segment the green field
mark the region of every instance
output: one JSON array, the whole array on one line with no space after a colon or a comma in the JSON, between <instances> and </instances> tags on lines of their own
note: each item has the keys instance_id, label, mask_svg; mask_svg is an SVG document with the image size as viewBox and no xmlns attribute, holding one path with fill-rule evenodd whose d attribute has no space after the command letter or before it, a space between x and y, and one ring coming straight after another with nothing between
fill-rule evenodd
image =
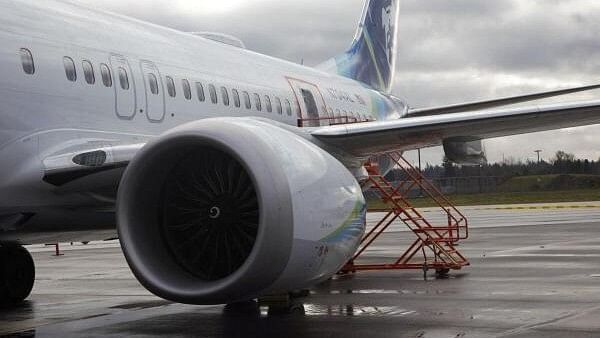
<instances>
[{"instance_id":1,"label":"green field","mask_svg":"<svg viewBox=\"0 0 600 338\"><path fill-rule=\"evenodd\" d=\"M554 191L596 189L600 189L600 176L596 175L586 175L567 174L563 175L548 175L522 176L514 177L509 179L498 187L498 191L503 192L515 192L538 191Z\"/></svg>"},{"instance_id":2,"label":"green field","mask_svg":"<svg viewBox=\"0 0 600 338\"><path fill-rule=\"evenodd\" d=\"M551 175L521 176L510 178L498 186L498 192L478 194L461 194L451 195L447 197L458 206L484 205L520 204L539 203L580 202L600 201L600 175L570 175ZM429 198L418 198L410 200L415 207L431 207L436 205ZM384 208L383 203L379 200L372 200L368 203L370 208Z\"/></svg>"},{"instance_id":3,"label":"green field","mask_svg":"<svg viewBox=\"0 0 600 338\"><path fill-rule=\"evenodd\" d=\"M524 192L508 192L479 194L457 195L449 196L449 199L457 205L461 206L484 205L511 204L542 203L577 202L600 201L600 190L584 189L578 190L548 191ZM419 207L431 207L436 206L432 201L426 198L417 198L411 200L414 206ZM378 200L369 201L369 208L381 208L384 206L382 202Z\"/></svg>"}]
</instances>

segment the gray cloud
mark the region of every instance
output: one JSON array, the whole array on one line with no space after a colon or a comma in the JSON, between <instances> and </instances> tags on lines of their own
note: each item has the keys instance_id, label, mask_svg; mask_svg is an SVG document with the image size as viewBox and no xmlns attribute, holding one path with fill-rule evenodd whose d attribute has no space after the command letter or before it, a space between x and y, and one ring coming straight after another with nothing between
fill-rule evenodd
<instances>
[{"instance_id":1,"label":"gray cloud","mask_svg":"<svg viewBox=\"0 0 600 338\"><path fill-rule=\"evenodd\" d=\"M527 93L589 83L597 83L600 71L600 3L586 0L542 0L528 1L506 0L483 1L479 0L403 0L401 7L398 73L394 93L406 99L413 106L437 105ZM352 39L363 5L363 0L295 1L260 0L239 2L238 7L225 11L202 11L203 7L214 7L214 0L106 0L101 2L90 0L77 1L184 31L218 31L241 37L250 48L259 52L297 62L304 58L306 64L315 64L343 51ZM511 137L486 141L491 161L501 160L503 155L523 159L534 158L534 149L544 149L546 157L560 148L572 152L579 157L596 159L600 157L599 126ZM438 148L424 152L424 162L438 162L442 157ZM559 100L596 99L598 91L582 95L572 95ZM194 4L195 10L190 10L183 3ZM234 3L234 0L221 0L222 4Z\"/></svg>"}]
</instances>

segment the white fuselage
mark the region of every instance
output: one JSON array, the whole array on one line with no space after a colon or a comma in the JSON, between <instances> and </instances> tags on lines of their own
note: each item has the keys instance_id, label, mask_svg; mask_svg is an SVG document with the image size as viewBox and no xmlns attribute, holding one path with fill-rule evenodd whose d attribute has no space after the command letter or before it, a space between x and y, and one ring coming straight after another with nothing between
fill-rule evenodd
<instances>
[{"instance_id":1,"label":"white fuselage","mask_svg":"<svg viewBox=\"0 0 600 338\"><path fill-rule=\"evenodd\" d=\"M143 143L179 125L200 119L227 116L258 116L296 127L302 119L334 117L318 121L301 121L301 126L312 127L344 122L347 117L362 121L395 118L405 108L402 103L349 79L209 40L190 34L58 1L33 2L21 1L1 1L0 6L0 153L3 162L0 177L0 220L21 214L45 212L63 215L61 222L72 223L85 221L79 213L72 222L64 220L63 208L103 206L109 215L113 201L97 194L70 193L68 189L59 190L43 181L44 160L60 154L93 148ZM23 48L33 56L35 72L27 75L23 67ZM76 81L67 77L71 59L75 65ZM84 69L84 61L93 66L93 82ZM169 79L173 80L175 96L169 94ZM313 108L306 100L307 93L314 98ZM107 68L110 72L110 82L101 72ZM106 217L96 223L109 223L110 217ZM203 90L204 100L197 89L200 83ZM185 82L190 83L190 91L186 93Z\"/></svg>"}]
</instances>

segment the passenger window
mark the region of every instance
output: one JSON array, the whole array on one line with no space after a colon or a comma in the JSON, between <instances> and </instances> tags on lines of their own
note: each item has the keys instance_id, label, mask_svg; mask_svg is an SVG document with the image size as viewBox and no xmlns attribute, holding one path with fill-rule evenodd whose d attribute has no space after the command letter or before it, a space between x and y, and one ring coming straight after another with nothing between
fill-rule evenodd
<instances>
[{"instance_id":1,"label":"passenger window","mask_svg":"<svg viewBox=\"0 0 600 338\"><path fill-rule=\"evenodd\" d=\"M234 89L232 89L232 91L234 102L235 107L239 108L241 105L240 98L238 90Z\"/></svg>"},{"instance_id":2,"label":"passenger window","mask_svg":"<svg viewBox=\"0 0 600 338\"><path fill-rule=\"evenodd\" d=\"M245 104L246 109L251 109L251 100L248 92L244 91L243 93Z\"/></svg>"},{"instance_id":3,"label":"passenger window","mask_svg":"<svg viewBox=\"0 0 600 338\"><path fill-rule=\"evenodd\" d=\"M265 95L265 99L266 107L267 112L271 113L272 111L272 105L270 97L267 95Z\"/></svg>"},{"instance_id":4,"label":"passenger window","mask_svg":"<svg viewBox=\"0 0 600 338\"><path fill-rule=\"evenodd\" d=\"M281 100L277 97L275 97L275 100L276 110L279 115L282 115L283 113L282 105Z\"/></svg>"},{"instance_id":5,"label":"passenger window","mask_svg":"<svg viewBox=\"0 0 600 338\"><path fill-rule=\"evenodd\" d=\"M75 64L72 58L68 57L64 57L63 59L63 63L65 68L66 76L69 81L74 82L77 80L77 75L76 71Z\"/></svg>"},{"instance_id":6,"label":"passenger window","mask_svg":"<svg viewBox=\"0 0 600 338\"><path fill-rule=\"evenodd\" d=\"M259 94L254 94L255 108L256 106L257 111L262 111L262 104L261 99Z\"/></svg>"},{"instance_id":7,"label":"passenger window","mask_svg":"<svg viewBox=\"0 0 600 338\"><path fill-rule=\"evenodd\" d=\"M223 103L225 106L229 106L230 103L229 98L229 94L226 87L222 86L224 87L221 87L221 91L223 102Z\"/></svg>"},{"instance_id":8,"label":"passenger window","mask_svg":"<svg viewBox=\"0 0 600 338\"><path fill-rule=\"evenodd\" d=\"M209 85L209 90L211 101L213 104L217 104L218 103L218 99L216 91L216 88L213 84Z\"/></svg>"},{"instance_id":9,"label":"passenger window","mask_svg":"<svg viewBox=\"0 0 600 338\"><path fill-rule=\"evenodd\" d=\"M295 101L295 102L294 106L296 111L296 115L299 119L300 118L302 117L300 103L299 105L298 101Z\"/></svg>"},{"instance_id":10,"label":"passenger window","mask_svg":"<svg viewBox=\"0 0 600 338\"><path fill-rule=\"evenodd\" d=\"M169 76L166 76L167 87L168 93L170 97L175 98L176 96L176 90L173 78Z\"/></svg>"},{"instance_id":11,"label":"passenger window","mask_svg":"<svg viewBox=\"0 0 600 338\"><path fill-rule=\"evenodd\" d=\"M288 116L291 116L292 114L292 109L290 101L286 99L285 104L286 108L286 112Z\"/></svg>"},{"instance_id":12,"label":"passenger window","mask_svg":"<svg viewBox=\"0 0 600 338\"><path fill-rule=\"evenodd\" d=\"M197 94L199 101L204 102L205 100L205 95L204 88L201 82L196 82L196 88Z\"/></svg>"},{"instance_id":13,"label":"passenger window","mask_svg":"<svg viewBox=\"0 0 600 338\"><path fill-rule=\"evenodd\" d=\"M150 73L147 75L148 79L149 87L152 94L157 95L159 94L159 87L157 77L152 73Z\"/></svg>"},{"instance_id":14,"label":"passenger window","mask_svg":"<svg viewBox=\"0 0 600 338\"><path fill-rule=\"evenodd\" d=\"M111 72L109 68L106 64L101 64L100 66L102 81L105 87L112 87L112 79Z\"/></svg>"},{"instance_id":15,"label":"passenger window","mask_svg":"<svg viewBox=\"0 0 600 338\"><path fill-rule=\"evenodd\" d=\"M95 76L93 68L93 66L90 61L84 60L82 63L84 74L85 80L88 84L92 85L95 84Z\"/></svg>"},{"instance_id":16,"label":"passenger window","mask_svg":"<svg viewBox=\"0 0 600 338\"><path fill-rule=\"evenodd\" d=\"M123 90L129 90L130 86L127 72L123 67L119 67L119 75L120 85Z\"/></svg>"},{"instance_id":17,"label":"passenger window","mask_svg":"<svg viewBox=\"0 0 600 338\"><path fill-rule=\"evenodd\" d=\"M23 69L25 73L29 75L33 75L35 72L35 67L33 58L32 54L29 49L22 48L20 51L21 60Z\"/></svg>"},{"instance_id":18,"label":"passenger window","mask_svg":"<svg viewBox=\"0 0 600 338\"><path fill-rule=\"evenodd\" d=\"M187 79L183 79L182 81L182 85L185 99L190 100L191 100L192 96L190 84L188 80Z\"/></svg>"}]
</instances>

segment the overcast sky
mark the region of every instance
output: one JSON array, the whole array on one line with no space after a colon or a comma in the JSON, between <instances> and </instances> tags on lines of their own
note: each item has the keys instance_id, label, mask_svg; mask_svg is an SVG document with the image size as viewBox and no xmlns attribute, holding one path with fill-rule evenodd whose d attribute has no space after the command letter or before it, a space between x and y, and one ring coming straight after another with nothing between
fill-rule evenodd
<instances>
[{"instance_id":1,"label":"overcast sky","mask_svg":"<svg viewBox=\"0 0 600 338\"><path fill-rule=\"evenodd\" d=\"M406 99L414 107L446 104L528 93L600 82L600 1L578 0L401 0L399 60L394 94ZM239 36L251 50L297 62L303 59L307 65L316 64L342 52L351 41L363 6L363 0L132 0L75 0L91 5L184 31L215 31ZM559 149L575 153L578 158L598 159L600 155L600 127L587 127L489 140L485 143L490 161L501 161L503 157L526 160L535 158L534 150L542 148L544 157L548 158ZM424 162L440 162L442 156L439 149L424 151ZM560 100L583 100L600 98L600 92L596 91L583 95L564 96Z\"/></svg>"}]
</instances>

